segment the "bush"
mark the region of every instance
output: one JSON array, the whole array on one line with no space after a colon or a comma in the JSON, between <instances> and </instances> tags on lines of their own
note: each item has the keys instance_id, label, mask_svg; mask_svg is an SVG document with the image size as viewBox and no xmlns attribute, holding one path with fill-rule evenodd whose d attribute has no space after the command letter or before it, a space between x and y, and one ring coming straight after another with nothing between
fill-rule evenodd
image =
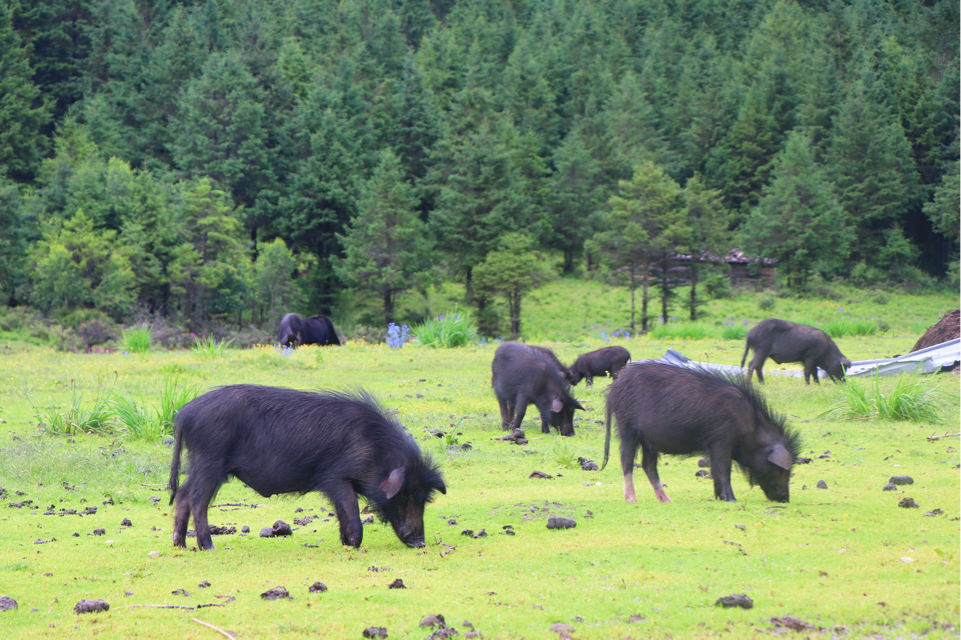
<instances>
[{"instance_id":1,"label":"bush","mask_svg":"<svg viewBox=\"0 0 961 640\"><path fill-rule=\"evenodd\" d=\"M124 331L122 335L122 344L125 351L132 353L145 354L150 350L152 343L151 329L145 323L138 327L132 327Z\"/></svg>"},{"instance_id":2,"label":"bush","mask_svg":"<svg viewBox=\"0 0 961 640\"><path fill-rule=\"evenodd\" d=\"M108 318L94 318L81 323L75 330L77 338L82 348L89 349L97 345L104 344L117 338L117 326Z\"/></svg>"},{"instance_id":3,"label":"bush","mask_svg":"<svg viewBox=\"0 0 961 640\"><path fill-rule=\"evenodd\" d=\"M476 342L478 338L477 327L468 313L459 311L453 314L442 314L435 320L425 322L414 327L412 333L422 346L450 348L464 346Z\"/></svg>"},{"instance_id":4,"label":"bush","mask_svg":"<svg viewBox=\"0 0 961 640\"><path fill-rule=\"evenodd\" d=\"M769 311L775 308L777 301L775 293L771 291L765 291L758 297L758 307L763 311Z\"/></svg>"}]
</instances>

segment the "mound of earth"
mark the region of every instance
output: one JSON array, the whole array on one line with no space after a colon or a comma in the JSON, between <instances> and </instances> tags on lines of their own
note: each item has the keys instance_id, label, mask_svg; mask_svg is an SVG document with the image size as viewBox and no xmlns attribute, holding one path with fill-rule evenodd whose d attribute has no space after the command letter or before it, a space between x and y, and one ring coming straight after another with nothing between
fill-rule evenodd
<instances>
[{"instance_id":1,"label":"mound of earth","mask_svg":"<svg viewBox=\"0 0 961 640\"><path fill-rule=\"evenodd\" d=\"M961 337L961 308L948 313L935 324L929 328L913 347L912 352L946 342Z\"/></svg>"}]
</instances>

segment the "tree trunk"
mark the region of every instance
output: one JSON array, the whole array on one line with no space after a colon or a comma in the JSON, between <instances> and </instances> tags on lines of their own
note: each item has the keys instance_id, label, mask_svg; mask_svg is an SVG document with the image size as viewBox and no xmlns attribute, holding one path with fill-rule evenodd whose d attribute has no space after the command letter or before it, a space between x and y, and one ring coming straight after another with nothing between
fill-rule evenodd
<instances>
[{"instance_id":1,"label":"tree trunk","mask_svg":"<svg viewBox=\"0 0 961 640\"><path fill-rule=\"evenodd\" d=\"M565 250L564 253L563 274L569 274L573 272L574 252L571 250Z\"/></svg>"},{"instance_id":2,"label":"tree trunk","mask_svg":"<svg viewBox=\"0 0 961 640\"><path fill-rule=\"evenodd\" d=\"M392 290L388 287L384 292L383 303L384 301L384 307L385 321L388 325L393 322L393 299Z\"/></svg>"},{"instance_id":3,"label":"tree trunk","mask_svg":"<svg viewBox=\"0 0 961 640\"><path fill-rule=\"evenodd\" d=\"M697 309L698 303L697 296L698 270L695 268L692 269L691 283L690 303L690 321L697 321Z\"/></svg>"},{"instance_id":4,"label":"tree trunk","mask_svg":"<svg viewBox=\"0 0 961 640\"><path fill-rule=\"evenodd\" d=\"M512 337L516 339L520 337L520 331L521 321L520 317L521 309L521 293L516 289L508 296L510 312L511 331Z\"/></svg>"},{"instance_id":5,"label":"tree trunk","mask_svg":"<svg viewBox=\"0 0 961 640\"><path fill-rule=\"evenodd\" d=\"M636 289L635 272L633 266L629 269L631 301L631 315L630 326L632 334L636 332L635 321L635 293Z\"/></svg>"},{"instance_id":6,"label":"tree trunk","mask_svg":"<svg viewBox=\"0 0 961 640\"><path fill-rule=\"evenodd\" d=\"M465 295L466 303L470 305L473 301L474 296L473 294L472 271L472 267L468 267L466 271L465 288Z\"/></svg>"},{"instance_id":7,"label":"tree trunk","mask_svg":"<svg viewBox=\"0 0 961 640\"><path fill-rule=\"evenodd\" d=\"M647 277L649 273L649 264L645 264L643 276L644 275L642 297L642 334L646 334L648 331L648 314L649 292L648 278Z\"/></svg>"}]
</instances>

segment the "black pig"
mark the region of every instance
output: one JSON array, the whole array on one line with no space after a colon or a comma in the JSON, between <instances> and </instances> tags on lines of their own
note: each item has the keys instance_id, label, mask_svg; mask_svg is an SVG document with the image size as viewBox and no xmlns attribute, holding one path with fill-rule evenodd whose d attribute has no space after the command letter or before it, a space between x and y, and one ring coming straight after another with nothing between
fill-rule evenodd
<instances>
[{"instance_id":1,"label":"black pig","mask_svg":"<svg viewBox=\"0 0 961 640\"><path fill-rule=\"evenodd\" d=\"M660 502L671 502L661 484L657 471L659 453L687 455L705 451L710 457L716 499L735 501L730 479L733 459L745 471L752 485L759 484L769 499L788 503L790 471L801 447L798 435L786 428L783 416L771 412L760 394L741 376L729 376L657 362L644 362L628 366L609 388L606 411L606 436L603 468L609 457L612 415L616 419L621 442L621 462L624 480L624 496L630 502L636 502L633 480L633 464L638 448L642 449L642 466Z\"/></svg>"},{"instance_id":2,"label":"black pig","mask_svg":"<svg viewBox=\"0 0 961 640\"><path fill-rule=\"evenodd\" d=\"M568 371L568 380L574 385L586 378L586 385L592 386L594 376L603 376L610 375L611 379L616 379L619 371L624 368L632 357L626 348L619 346L611 346L580 355Z\"/></svg>"},{"instance_id":3,"label":"black pig","mask_svg":"<svg viewBox=\"0 0 961 640\"><path fill-rule=\"evenodd\" d=\"M570 393L570 386L564 375L565 370L551 350L541 347L534 347L514 342L507 342L498 347L492 363L492 385L500 406L503 429L520 428L528 405L535 404L540 412L543 432L548 434L550 425L556 427L562 436L574 436L573 417L575 409L583 410L582 406Z\"/></svg>"},{"instance_id":4,"label":"black pig","mask_svg":"<svg viewBox=\"0 0 961 640\"><path fill-rule=\"evenodd\" d=\"M302 319L300 315L296 313L288 313L281 319L278 329L278 341L281 346L291 346L295 347L300 345L302 340Z\"/></svg>"},{"instance_id":5,"label":"black pig","mask_svg":"<svg viewBox=\"0 0 961 640\"><path fill-rule=\"evenodd\" d=\"M400 540L411 547L424 547L424 508L435 490L447 493L442 477L430 458L422 455L413 438L366 393L317 393L253 385L232 385L211 391L187 403L176 415L176 435L169 483L172 503L177 501L173 537L174 546L184 547L189 517L192 513L200 549L213 549L207 518L207 507L223 483L233 475L265 497L281 493L320 491L335 505L343 545L360 546L363 535L357 495L365 496L382 520L389 521ZM188 479L178 489L181 446L188 447Z\"/></svg>"},{"instance_id":6,"label":"black pig","mask_svg":"<svg viewBox=\"0 0 961 640\"><path fill-rule=\"evenodd\" d=\"M747 378L750 382L753 372L757 373L758 381L763 383L763 374L762 370L765 360L769 357L779 364L787 362L803 362L805 383L810 384L811 376L819 385L818 367L826 371L835 382L843 381L846 368L851 366L851 361L844 356L831 338L821 329L777 319L767 319L757 324L747 333L746 343L741 365L743 367L749 351L754 349L754 355L748 367Z\"/></svg>"},{"instance_id":7,"label":"black pig","mask_svg":"<svg viewBox=\"0 0 961 640\"><path fill-rule=\"evenodd\" d=\"M325 316L317 315L304 318L295 313L288 313L282 319L278 328L278 341L281 346L290 346L294 347L313 344L324 346L340 345L339 338L331 320Z\"/></svg>"}]
</instances>

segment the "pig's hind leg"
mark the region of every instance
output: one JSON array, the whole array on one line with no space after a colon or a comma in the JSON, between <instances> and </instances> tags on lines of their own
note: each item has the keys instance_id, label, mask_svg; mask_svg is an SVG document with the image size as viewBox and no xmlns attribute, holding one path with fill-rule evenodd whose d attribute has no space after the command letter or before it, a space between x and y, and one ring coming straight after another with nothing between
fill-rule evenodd
<instances>
[{"instance_id":1,"label":"pig's hind leg","mask_svg":"<svg viewBox=\"0 0 961 640\"><path fill-rule=\"evenodd\" d=\"M186 539L191 509L189 496L190 494L191 480L189 477L179 489L176 495L176 508L173 531L173 544L175 547L186 548Z\"/></svg>"},{"instance_id":2,"label":"pig's hind leg","mask_svg":"<svg viewBox=\"0 0 961 640\"><path fill-rule=\"evenodd\" d=\"M661 502L673 502L666 493L660 480L657 470L658 453L642 443L642 460L641 464L651 484L657 498Z\"/></svg>"},{"instance_id":3,"label":"pig's hind leg","mask_svg":"<svg viewBox=\"0 0 961 640\"><path fill-rule=\"evenodd\" d=\"M195 474L193 478L194 482L189 493L189 504L194 520L198 548L204 550L214 550L214 546L209 532L208 515L208 507L223 482L225 475L219 467L210 466L200 466L206 471L201 475Z\"/></svg>"},{"instance_id":4,"label":"pig's hind leg","mask_svg":"<svg viewBox=\"0 0 961 640\"><path fill-rule=\"evenodd\" d=\"M637 501L633 479L634 460L640 444L637 431L629 426L625 426L623 422L618 418L618 425L621 442L621 463L623 475L624 487L624 496L627 501L631 503L636 503Z\"/></svg>"},{"instance_id":5,"label":"pig's hind leg","mask_svg":"<svg viewBox=\"0 0 961 640\"><path fill-rule=\"evenodd\" d=\"M511 420L511 412L508 404L506 400L499 398L498 399L502 421L502 429L506 430L510 428Z\"/></svg>"}]
</instances>

